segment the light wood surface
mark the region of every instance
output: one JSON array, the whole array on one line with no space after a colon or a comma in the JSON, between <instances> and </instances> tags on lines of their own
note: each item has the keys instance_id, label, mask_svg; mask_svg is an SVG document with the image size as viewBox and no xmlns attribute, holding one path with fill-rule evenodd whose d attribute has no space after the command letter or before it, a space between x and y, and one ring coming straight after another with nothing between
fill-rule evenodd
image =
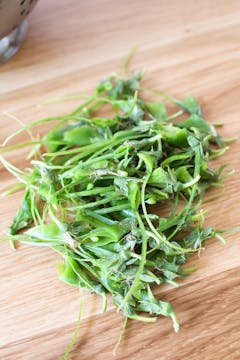
<instances>
[{"instance_id":1,"label":"light wood surface","mask_svg":"<svg viewBox=\"0 0 240 360\"><path fill-rule=\"evenodd\" d=\"M17 55L0 68L0 143L8 135L19 127L18 123L8 117L5 113L13 114L26 123L52 114L64 114L78 102L71 101L49 106L38 106L47 99L62 95L78 93L90 93L99 80L119 69L125 56L134 45L139 47L132 63L132 69L147 69L145 83L149 86L179 97L189 94L196 96L202 104L208 119L213 122L223 122L224 126L220 131L224 137L239 135L240 125L240 47L240 2L233 0L196 1L190 0L139 0L125 1L96 0L88 1L41 0L30 18L30 30L26 41ZM173 302L181 326L178 334L173 333L170 319L160 318L153 324L130 322L115 359L144 360L240 360L239 330L240 326L240 251L239 232L226 235L227 242L225 246L215 240L211 240L200 257L194 255L189 263L199 265L199 270L180 282L180 288L162 287L156 291L162 299ZM79 292L58 280L55 267L60 257L49 249L23 246L13 253L8 243L0 243L0 360L58 360L66 349L74 330L79 308ZM112 359L112 351L117 340L123 319L111 304L107 313L101 314L101 300L93 295L84 293L84 309L81 332L70 359L93 360ZM211 194L221 193L217 199L204 205L209 211L207 224L222 228L229 228L239 225L239 142L235 142L221 160L236 170L235 175L225 181L225 189L215 189ZM6 229L20 202L21 192L1 200L0 210L1 230ZM0 191L13 183L14 179L1 168L0 173ZM10 154L9 158L16 166L23 166L25 151ZM22 135L14 141L22 141L26 135Z\"/></svg>"}]
</instances>

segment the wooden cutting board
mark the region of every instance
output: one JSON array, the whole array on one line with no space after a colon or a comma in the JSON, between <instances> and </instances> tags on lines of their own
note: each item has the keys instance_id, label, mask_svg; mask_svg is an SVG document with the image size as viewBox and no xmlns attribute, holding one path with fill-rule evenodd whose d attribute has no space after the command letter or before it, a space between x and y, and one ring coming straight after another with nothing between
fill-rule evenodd
<instances>
[{"instance_id":1,"label":"wooden cutting board","mask_svg":"<svg viewBox=\"0 0 240 360\"><path fill-rule=\"evenodd\" d=\"M27 39L18 54L4 65L0 66L0 142L20 125L5 113L16 116L25 123L47 116L65 113L79 102L69 101L48 106L38 106L44 101L53 97L77 93L82 94L90 93L99 80L113 72L119 70L125 56L134 45L139 47L132 63L132 70L148 69L145 79L146 85L179 97L191 94L199 99L209 121L225 123L220 132L225 138L238 135L240 128L240 46L240 2L233 0L198 1L188 0L141 0L123 1L97 0L87 1L41 0L30 18L30 29ZM211 240L200 257L194 255L189 263L199 265L199 270L179 283L179 288L162 287L158 291L160 297L173 303L181 325L179 334L174 334L170 319L160 318L153 324L130 322L115 359L144 360L203 360L240 360L239 330L240 326L240 251L239 232L226 235L227 243L224 247L218 240ZM63 354L73 334L79 309L79 291L58 281L56 268L59 256L49 249L26 246L20 246L16 253L11 250L8 243L2 241L0 248L0 359L9 360L56 360ZM123 318L110 303L108 313L101 314L101 300L92 294L84 293L84 310L80 335L70 358L85 360L113 359L112 351L118 337ZM207 202L203 207L209 210L207 224L221 228L229 228L239 225L239 204L240 200L239 181L239 142L235 142L220 161L229 164L229 169L236 169L236 173L225 181L225 188L214 189L210 195L220 194L214 201ZM21 192L6 198L1 198L0 213L2 231L7 228L20 202ZM15 180L1 167L0 172L0 191L13 184ZM20 167L25 165L24 151L11 153L8 157L13 164ZM28 135L24 134L14 141L26 140Z\"/></svg>"}]
</instances>

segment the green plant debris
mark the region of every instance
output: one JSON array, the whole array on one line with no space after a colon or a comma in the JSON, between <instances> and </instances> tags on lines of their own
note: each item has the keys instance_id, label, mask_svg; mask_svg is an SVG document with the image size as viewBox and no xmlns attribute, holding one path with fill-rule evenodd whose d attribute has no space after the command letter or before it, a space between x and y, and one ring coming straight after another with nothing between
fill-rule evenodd
<instances>
[{"instance_id":1,"label":"green plant debris","mask_svg":"<svg viewBox=\"0 0 240 360\"><path fill-rule=\"evenodd\" d=\"M23 127L5 141L5 145L17 134L47 122L59 121L41 140L13 146L6 146L0 150L1 154L5 152L33 144L31 169L19 170L1 157L2 164L14 175L25 189L23 201L8 231L8 238L13 241L50 247L62 255L64 260L58 267L60 279L69 284L102 295L106 309L106 295L110 294L117 308L128 318L149 322L155 321L158 314L172 318L175 331L180 327L171 304L156 298L152 292L155 287L165 283L177 286L176 280L195 270L195 266L188 269L183 267L192 253L200 251L204 242L212 236L224 241L220 233L211 227L203 228L204 214L199 208L206 190L219 184L222 179L223 165L216 172L209 167L209 159L222 155L226 149L225 143L212 124L206 121L199 103L192 96L180 101L168 96L176 109L176 113L170 115L168 107L160 100L152 102L143 100L141 82L142 74L138 73L124 79L115 74L99 83L95 93L69 115L43 119ZM113 115L104 117L96 114L108 103ZM160 211L164 206L171 209L168 215ZM154 213L152 205L157 205L158 211Z\"/></svg>"}]
</instances>

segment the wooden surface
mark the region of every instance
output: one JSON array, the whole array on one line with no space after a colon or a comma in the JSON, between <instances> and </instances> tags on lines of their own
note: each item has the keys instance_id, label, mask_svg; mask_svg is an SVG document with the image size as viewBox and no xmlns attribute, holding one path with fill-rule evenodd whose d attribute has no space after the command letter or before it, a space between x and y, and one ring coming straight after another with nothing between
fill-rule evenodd
<instances>
[{"instance_id":1,"label":"wooden surface","mask_svg":"<svg viewBox=\"0 0 240 360\"><path fill-rule=\"evenodd\" d=\"M41 0L30 18L30 32L20 52L5 65L0 66L0 143L9 134L19 127L18 123L8 117L4 112L11 113L26 123L48 115L63 114L77 104L75 100L49 106L37 106L45 100L56 96L77 93L90 93L99 80L119 69L124 57L134 45L138 45L138 51L132 64L133 69L148 69L145 82L148 86L181 97L188 93L200 99L209 121L225 123L220 133L225 137L238 135L240 128L240 47L240 2L233 0L196 1L190 0L139 0L125 1L96 0L88 1ZM144 360L203 360L240 360L239 330L240 326L240 249L239 234L227 234L226 246L212 239L199 259L196 254L189 263L199 265L199 270L181 282L179 288L162 287L158 292L162 299L172 301L178 316L181 327L178 334L173 333L170 319L160 318L155 324L130 323L115 359ZM58 360L65 350L74 330L79 308L79 294L77 290L60 282L55 269L59 256L49 249L22 246L14 253L7 243L0 243L0 359L9 360ZM70 358L85 360L113 359L112 352L121 328L122 317L111 304L107 313L101 314L101 301L96 296L85 293L82 327L78 341ZM209 211L207 224L222 228L228 228L239 225L239 142L235 142L222 160L237 170L235 175L225 181L225 190L220 189L213 191L212 195L220 191L221 195L215 200L204 205ZM0 214L2 230L6 229L20 202L21 193L17 193L6 199L1 199ZM13 178L0 168L0 190L13 183ZM24 150L10 155L10 159L16 166L22 166ZM26 134L15 140L22 141Z\"/></svg>"}]
</instances>

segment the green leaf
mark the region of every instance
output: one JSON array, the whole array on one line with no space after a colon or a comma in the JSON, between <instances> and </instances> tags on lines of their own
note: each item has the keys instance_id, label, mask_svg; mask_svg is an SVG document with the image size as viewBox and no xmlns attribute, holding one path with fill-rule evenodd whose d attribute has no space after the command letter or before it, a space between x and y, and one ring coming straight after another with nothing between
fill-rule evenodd
<instances>
[{"instance_id":1,"label":"green leaf","mask_svg":"<svg viewBox=\"0 0 240 360\"><path fill-rule=\"evenodd\" d=\"M151 102L145 103L145 106L147 110L151 115L154 119L159 120L165 120L167 116L167 111L166 106L163 102L157 101L155 102Z\"/></svg>"},{"instance_id":2,"label":"green leaf","mask_svg":"<svg viewBox=\"0 0 240 360\"><path fill-rule=\"evenodd\" d=\"M148 174L151 173L156 163L156 156L153 154L146 152L139 152L138 155L139 159L143 162L144 162L146 169Z\"/></svg>"},{"instance_id":3,"label":"green leaf","mask_svg":"<svg viewBox=\"0 0 240 360\"><path fill-rule=\"evenodd\" d=\"M177 100L175 100L175 103L179 106L186 110L191 114L195 114L200 115L202 114L201 108L199 104L195 99L195 98L191 96L187 96L183 101Z\"/></svg>"},{"instance_id":4,"label":"green leaf","mask_svg":"<svg viewBox=\"0 0 240 360\"><path fill-rule=\"evenodd\" d=\"M152 172L152 173L149 179L148 183L151 184L158 185L163 187L169 184L171 181L169 174L160 167L156 169Z\"/></svg>"},{"instance_id":5,"label":"green leaf","mask_svg":"<svg viewBox=\"0 0 240 360\"><path fill-rule=\"evenodd\" d=\"M9 234L14 235L18 233L21 229L23 229L29 225L30 225L33 220L32 214L31 203L31 196L30 191L27 190L24 196L21 206L16 215L9 229Z\"/></svg>"},{"instance_id":6,"label":"green leaf","mask_svg":"<svg viewBox=\"0 0 240 360\"><path fill-rule=\"evenodd\" d=\"M204 134L209 134L210 132L210 125L205 121L203 117L202 117L197 114L193 114L192 116L187 119L182 121L177 124L180 128L184 128L189 129L194 128L198 129Z\"/></svg>"},{"instance_id":7,"label":"green leaf","mask_svg":"<svg viewBox=\"0 0 240 360\"><path fill-rule=\"evenodd\" d=\"M142 311L147 312L153 315L159 315L168 316L172 318L174 328L177 333L179 326L172 306L169 302L165 302L157 300L153 295L149 287L148 288L148 292L143 292L142 298L138 307L139 310Z\"/></svg>"},{"instance_id":8,"label":"green leaf","mask_svg":"<svg viewBox=\"0 0 240 360\"><path fill-rule=\"evenodd\" d=\"M113 85L111 81L107 80L102 80L99 84L97 88L97 93L100 94L103 92L108 91L110 91L112 89Z\"/></svg>"}]
</instances>

